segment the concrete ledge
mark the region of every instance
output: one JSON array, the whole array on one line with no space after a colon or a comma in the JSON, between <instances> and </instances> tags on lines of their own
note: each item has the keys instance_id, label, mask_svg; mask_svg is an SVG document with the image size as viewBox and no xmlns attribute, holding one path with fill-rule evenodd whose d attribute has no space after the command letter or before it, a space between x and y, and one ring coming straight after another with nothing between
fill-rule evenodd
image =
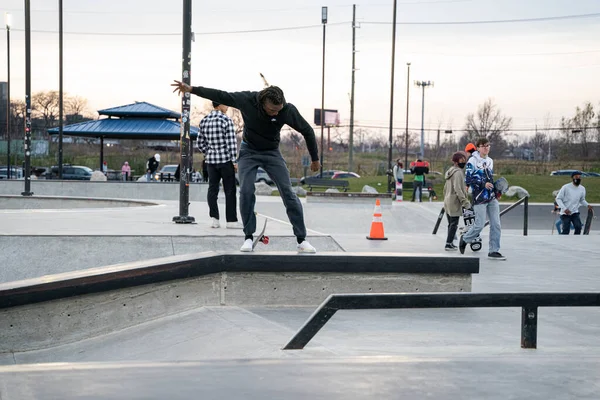
<instances>
[{"instance_id":1,"label":"concrete ledge","mask_svg":"<svg viewBox=\"0 0 600 400\"><path fill-rule=\"evenodd\" d=\"M280 306L316 306L332 293L381 293L427 291L455 292L471 290L471 274L479 272L479 258L458 258L403 254L374 255L365 253L337 253L313 255L298 255L294 253L256 254L235 254L207 252L188 256L178 256L142 262L117 265L44 277L0 285L0 353L34 350L81 340L119 330L145 322L207 305Z\"/></svg>"},{"instance_id":2,"label":"concrete ledge","mask_svg":"<svg viewBox=\"0 0 600 400\"><path fill-rule=\"evenodd\" d=\"M70 196L71 197L61 196L35 196L5 195L0 195L0 210L7 209L50 209L99 208L133 207L150 206L156 206L160 204L152 202L137 200L129 200L109 198L93 198Z\"/></svg>"},{"instance_id":3,"label":"concrete ledge","mask_svg":"<svg viewBox=\"0 0 600 400\"><path fill-rule=\"evenodd\" d=\"M307 192L306 197L308 202L333 202L337 201L368 202L372 202L376 199L387 200L391 200L391 195L384 193L368 193L346 192Z\"/></svg>"}]
</instances>

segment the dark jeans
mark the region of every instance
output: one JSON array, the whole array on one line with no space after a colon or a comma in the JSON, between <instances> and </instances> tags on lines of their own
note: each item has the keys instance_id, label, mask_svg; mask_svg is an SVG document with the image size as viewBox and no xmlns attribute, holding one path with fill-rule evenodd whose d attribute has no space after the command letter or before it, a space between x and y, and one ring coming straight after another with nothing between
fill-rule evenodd
<instances>
[{"instance_id":1,"label":"dark jeans","mask_svg":"<svg viewBox=\"0 0 600 400\"><path fill-rule=\"evenodd\" d=\"M562 227L562 234L568 235L570 232L570 228L572 222L575 231L574 234L577 235L581 234L582 227L582 223L580 219L580 213L574 213L570 215L561 215Z\"/></svg>"},{"instance_id":2,"label":"dark jeans","mask_svg":"<svg viewBox=\"0 0 600 400\"><path fill-rule=\"evenodd\" d=\"M424 182L422 181L413 181L413 192L412 201L415 201L415 196L418 190L418 201L421 202L422 202L422 191Z\"/></svg>"},{"instance_id":3,"label":"dark jeans","mask_svg":"<svg viewBox=\"0 0 600 400\"><path fill-rule=\"evenodd\" d=\"M455 241L454 240L458 227L459 220L459 216L452 217L452 216L447 215L448 225L448 230L446 244L451 244Z\"/></svg>"},{"instance_id":4,"label":"dark jeans","mask_svg":"<svg viewBox=\"0 0 600 400\"><path fill-rule=\"evenodd\" d=\"M242 142L240 149L238 163L238 171L240 182L240 213L243 221L245 237L250 239L256 230L256 217L254 210L256 200L255 193L255 183L258 166L263 168L275 183L285 206L289 220L293 228L293 232L299 243L306 238L306 230L301 202L292 189L289 172L284 159L278 149L270 150L253 150L246 143Z\"/></svg>"},{"instance_id":5,"label":"dark jeans","mask_svg":"<svg viewBox=\"0 0 600 400\"><path fill-rule=\"evenodd\" d=\"M225 194L226 204L226 222L237 222L237 202L236 195L235 172L233 164L231 161L226 163L212 164L207 164L209 184L207 196L207 200L209 207L209 214L211 218L219 219L219 211L217 203L217 199L219 190L219 184L222 178L223 182L223 190Z\"/></svg>"}]
</instances>

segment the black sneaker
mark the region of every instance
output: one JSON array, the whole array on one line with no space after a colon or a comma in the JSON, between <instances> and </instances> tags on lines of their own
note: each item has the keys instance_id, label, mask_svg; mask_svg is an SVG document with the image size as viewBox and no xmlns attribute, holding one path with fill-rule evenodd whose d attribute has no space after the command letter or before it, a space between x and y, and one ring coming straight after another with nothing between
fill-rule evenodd
<instances>
[{"instance_id":1,"label":"black sneaker","mask_svg":"<svg viewBox=\"0 0 600 400\"><path fill-rule=\"evenodd\" d=\"M446 244L445 247L445 251L454 251L458 250L458 247L453 244Z\"/></svg>"},{"instance_id":2,"label":"black sneaker","mask_svg":"<svg viewBox=\"0 0 600 400\"><path fill-rule=\"evenodd\" d=\"M506 260L506 257L501 254L502 253L496 252L490 252L492 253L488 253L488 258L494 260Z\"/></svg>"},{"instance_id":3,"label":"black sneaker","mask_svg":"<svg viewBox=\"0 0 600 400\"><path fill-rule=\"evenodd\" d=\"M464 254L467 244L464 240L462 234L460 237L459 245L459 249L461 254Z\"/></svg>"}]
</instances>

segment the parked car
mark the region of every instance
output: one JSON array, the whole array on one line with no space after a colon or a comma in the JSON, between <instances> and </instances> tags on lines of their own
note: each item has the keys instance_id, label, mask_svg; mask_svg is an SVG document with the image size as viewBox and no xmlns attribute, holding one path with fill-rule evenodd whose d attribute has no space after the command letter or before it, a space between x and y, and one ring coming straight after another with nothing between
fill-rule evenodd
<instances>
[{"instance_id":1,"label":"parked car","mask_svg":"<svg viewBox=\"0 0 600 400\"><path fill-rule=\"evenodd\" d=\"M174 176L178 166L177 164L172 164L174 165L164 165L160 170L158 173L160 174L161 173L164 175L171 174L171 176Z\"/></svg>"},{"instance_id":2,"label":"parked car","mask_svg":"<svg viewBox=\"0 0 600 400\"><path fill-rule=\"evenodd\" d=\"M590 177L600 177L600 173L594 172L585 172L586 175Z\"/></svg>"},{"instance_id":3,"label":"parked car","mask_svg":"<svg viewBox=\"0 0 600 400\"><path fill-rule=\"evenodd\" d=\"M10 171L11 169L11 179L23 179L23 172L22 168L18 167L11 166ZM8 168L7 166L3 166L1 167L0 168L0 179L7 179L8 177Z\"/></svg>"},{"instance_id":4,"label":"parked car","mask_svg":"<svg viewBox=\"0 0 600 400\"><path fill-rule=\"evenodd\" d=\"M331 179L341 179L356 178L360 178L360 175L357 174L353 172L338 171L332 175Z\"/></svg>"},{"instance_id":5,"label":"parked car","mask_svg":"<svg viewBox=\"0 0 600 400\"><path fill-rule=\"evenodd\" d=\"M93 170L86 166L80 166L67 164L63 164L63 180L90 180ZM58 179L59 169L58 165L51 167L51 172L50 179Z\"/></svg>"},{"instance_id":6,"label":"parked car","mask_svg":"<svg viewBox=\"0 0 600 400\"><path fill-rule=\"evenodd\" d=\"M570 169L566 169L564 170L559 170L553 171L549 174L552 176L572 176L570 175L574 172L581 172L581 176L586 177L586 176L590 176L588 173L579 171L579 170Z\"/></svg>"},{"instance_id":7,"label":"parked car","mask_svg":"<svg viewBox=\"0 0 600 400\"><path fill-rule=\"evenodd\" d=\"M319 178L330 179L336 172L340 172L337 170L324 170L322 175L322 177L320 172L318 172L315 174L311 176L308 177L312 178ZM302 184L306 183L305 182L306 177L302 177L300 180L300 183Z\"/></svg>"}]
</instances>

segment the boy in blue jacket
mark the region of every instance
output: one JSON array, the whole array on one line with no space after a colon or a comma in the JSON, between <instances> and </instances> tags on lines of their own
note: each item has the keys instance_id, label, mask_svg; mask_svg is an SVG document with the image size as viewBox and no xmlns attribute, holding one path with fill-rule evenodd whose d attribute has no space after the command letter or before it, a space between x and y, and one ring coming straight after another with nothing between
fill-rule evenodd
<instances>
[{"instance_id":1,"label":"boy in blue jacket","mask_svg":"<svg viewBox=\"0 0 600 400\"><path fill-rule=\"evenodd\" d=\"M475 215L475 221L471 228L465 234L461 236L459 247L461 254L464 254L466 246L477 238L485 226L486 214L490 222L490 234L488 258L494 260L507 260L500 252L501 226L499 205L494 187L493 168L493 160L488 156L490 149L490 144L488 138L480 138L475 142L477 149L469 160L466 166L465 183L472 189L472 198L473 208Z\"/></svg>"}]
</instances>

